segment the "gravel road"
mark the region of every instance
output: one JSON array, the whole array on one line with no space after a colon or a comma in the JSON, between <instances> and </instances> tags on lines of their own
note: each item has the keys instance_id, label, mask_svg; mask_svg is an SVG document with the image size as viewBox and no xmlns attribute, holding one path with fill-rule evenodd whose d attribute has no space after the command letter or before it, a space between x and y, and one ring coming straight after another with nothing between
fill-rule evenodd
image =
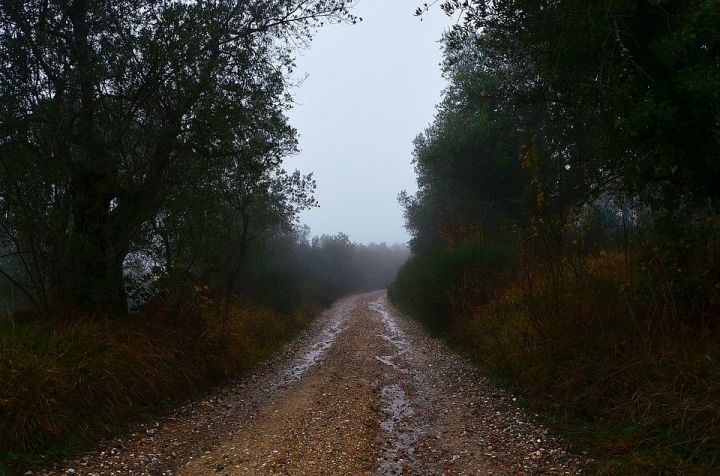
<instances>
[{"instance_id":1,"label":"gravel road","mask_svg":"<svg viewBox=\"0 0 720 476\"><path fill-rule=\"evenodd\" d=\"M585 461L569 451L531 416L516 407L514 398L491 384L467 362L447 350L438 340L427 337L415 323L399 315L388 302L385 291L344 298L254 375L229 384L202 399L188 403L163 420L142 427L126 438L108 442L99 451L63 464L43 474L175 475L228 474L473 474L492 475L581 474Z\"/></svg>"}]
</instances>

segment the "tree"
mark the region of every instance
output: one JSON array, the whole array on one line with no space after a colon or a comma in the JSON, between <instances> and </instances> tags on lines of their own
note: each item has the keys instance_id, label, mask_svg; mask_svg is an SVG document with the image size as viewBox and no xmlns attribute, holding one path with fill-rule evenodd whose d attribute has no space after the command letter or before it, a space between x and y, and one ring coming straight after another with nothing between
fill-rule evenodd
<instances>
[{"instance_id":1,"label":"tree","mask_svg":"<svg viewBox=\"0 0 720 476\"><path fill-rule=\"evenodd\" d=\"M0 6L0 209L3 216L2 240L21 260L33 286L23 285L28 295L46 308L51 300L69 301L91 310L123 311L126 307L123 265L129 253L146 242L163 238L148 231L184 221L187 227L210 211L208 202L233 208L247 228L252 198L260 188L267 199L282 202L293 196L298 178L281 179L280 157L294 149L294 131L287 124L282 110L288 105L286 75L292 67L291 48L294 41L304 41L323 21L356 21L345 0L238 1L64 0L11 0Z\"/></svg>"},{"instance_id":2,"label":"tree","mask_svg":"<svg viewBox=\"0 0 720 476\"><path fill-rule=\"evenodd\" d=\"M486 60L473 42L467 42L458 48L447 47L444 72L449 82L434 123L415 140L414 161L419 190L415 196L401 195L400 199L405 207L407 224L413 236L412 244L415 251L422 251L464 240L495 238L503 234L505 225L521 220L528 188L528 173L522 166L520 157L527 134L527 126L534 118L515 109L508 103L501 77Z\"/></svg>"},{"instance_id":3,"label":"tree","mask_svg":"<svg viewBox=\"0 0 720 476\"><path fill-rule=\"evenodd\" d=\"M720 39L716 33L720 23L720 5L714 1L697 0L667 1L636 0L575 2L571 0L540 2L528 0L468 1L451 0L442 4L445 11L464 18L451 36L451 49L469 37L481 42L484 54L512 64L528 73L519 77L505 76L516 105L540 103L555 111L554 139L586 137L584 147L568 150L569 165L597 176L592 186L606 189L621 186L631 195L639 195L654 207L693 213L699 207L717 211L719 168L718 156L720 113Z\"/></svg>"}]
</instances>

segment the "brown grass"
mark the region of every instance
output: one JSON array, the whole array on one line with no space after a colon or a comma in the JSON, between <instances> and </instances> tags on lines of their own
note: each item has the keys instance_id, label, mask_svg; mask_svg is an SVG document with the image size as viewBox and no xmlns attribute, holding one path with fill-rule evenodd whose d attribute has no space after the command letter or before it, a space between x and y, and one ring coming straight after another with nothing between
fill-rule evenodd
<instances>
[{"instance_id":1,"label":"brown grass","mask_svg":"<svg viewBox=\"0 0 720 476\"><path fill-rule=\"evenodd\" d=\"M96 438L121 429L118 423L134 419L166 400L186 398L223 379L246 371L268 356L303 325L310 314L307 310L292 316L284 316L269 308L249 303L216 304L207 298L197 305L187 306L174 312L149 310L140 315L114 320L68 317L66 311L53 322L34 319L28 316L9 316L0 323L0 470L4 466L8 472L40 460L39 455L62 455L81 447Z\"/></svg>"},{"instance_id":2,"label":"brown grass","mask_svg":"<svg viewBox=\"0 0 720 476\"><path fill-rule=\"evenodd\" d=\"M510 282L495 282L495 290L479 289L489 285L483 266L463 275L464 286L453 291L451 309L443 324L436 315L423 318L437 320L431 326L500 382L524 394L530 407L545 415L550 423L570 441L590 451L597 460L596 472L603 474L707 474L720 472L720 330L707 323L718 319L707 308L703 320L682 311L676 299L681 285L668 279L665 270L644 266L628 272L622 253L604 253L591 258L550 262L540 259L534 262L526 261ZM422 318L423 294L407 294L418 288L430 293L431 287L415 281L426 281L434 274L428 269L409 270L405 283L391 294L401 307Z\"/></svg>"}]
</instances>

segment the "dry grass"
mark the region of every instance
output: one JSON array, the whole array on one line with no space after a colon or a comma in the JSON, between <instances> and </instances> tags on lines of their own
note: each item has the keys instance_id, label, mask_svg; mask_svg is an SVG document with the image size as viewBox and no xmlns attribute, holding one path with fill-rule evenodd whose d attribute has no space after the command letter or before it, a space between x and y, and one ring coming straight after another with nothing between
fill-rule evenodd
<instances>
[{"instance_id":1,"label":"dry grass","mask_svg":"<svg viewBox=\"0 0 720 476\"><path fill-rule=\"evenodd\" d=\"M217 305L208 299L173 312L152 311L120 320L106 320L59 316L55 322L36 320L28 316L10 316L0 321L0 455L8 472L33 462L42 454L62 454L82 446L97 437L119 429L118 423L134 419L165 400L185 398L224 378L244 372L266 357L304 324L309 312L299 312L294 316L284 316L269 308L246 303Z\"/></svg>"},{"instance_id":2,"label":"dry grass","mask_svg":"<svg viewBox=\"0 0 720 476\"><path fill-rule=\"evenodd\" d=\"M606 253L578 262L564 261L561 266L541 261L529 264L509 282L497 282L495 292L475 292L476 285L463 286L464 292L452 294L451 315L442 326L436 321L432 329L442 329L441 334L503 383L525 394L527 404L546 415L551 423L572 442L591 451L598 460L598 474L705 474L720 471L720 332L703 321L678 312L673 283L651 268L627 273L624 256L618 253ZM401 306L413 313L413 307L423 307L421 295L406 295L413 282L407 277L403 289L394 289L392 295ZM462 280L488 285L487 279L464 276ZM418 280L428 275L428 269L414 273ZM482 265L474 271L483 273Z\"/></svg>"}]
</instances>

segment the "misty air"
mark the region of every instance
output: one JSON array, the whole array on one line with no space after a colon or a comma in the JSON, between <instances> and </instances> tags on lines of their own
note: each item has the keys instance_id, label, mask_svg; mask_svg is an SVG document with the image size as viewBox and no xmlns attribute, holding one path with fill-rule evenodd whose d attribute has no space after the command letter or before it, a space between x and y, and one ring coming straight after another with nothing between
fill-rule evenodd
<instances>
[{"instance_id":1,"label":"misty air","mask_svg":"<svg viewBox=\"0 0 720 476\"><path fill-rule=\"evenodd\" d=\"M0 11L0 475L615 475L720 474L720 53L720 4L716 1L356 0L6 0Z\"/></svg>"}]
</instances>

